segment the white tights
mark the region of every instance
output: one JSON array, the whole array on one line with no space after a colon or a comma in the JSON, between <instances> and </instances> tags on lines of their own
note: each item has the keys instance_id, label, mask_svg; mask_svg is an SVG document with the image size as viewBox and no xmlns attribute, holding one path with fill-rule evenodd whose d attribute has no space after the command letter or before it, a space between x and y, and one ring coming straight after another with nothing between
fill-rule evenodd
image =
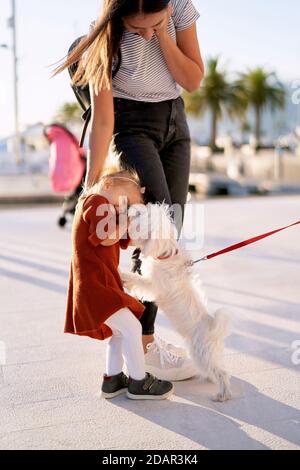
<instances>
[{"instance_id":1,"label":"white tights","mask_svg":"<svg viewBox=\"0 0 300 470\"><path fill-rule=\"evenodd\" d=\"M140 322L128 308L123 308L108 318L104 323L111 328L113 335L110 339L107 346L106 357L106 375L111 376L118 375L123 370L123 356L128 370L129 376L135 380L142 380L145 376L145 363L144 352L142 342L142 327Z\"/></svg>"}]
</instances>

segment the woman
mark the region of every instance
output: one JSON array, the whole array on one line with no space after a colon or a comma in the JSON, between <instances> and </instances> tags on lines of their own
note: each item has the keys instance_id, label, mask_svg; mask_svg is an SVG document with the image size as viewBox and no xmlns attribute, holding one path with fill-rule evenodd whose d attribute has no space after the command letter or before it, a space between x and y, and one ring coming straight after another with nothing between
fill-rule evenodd
<instances>
[{"instance_id":1,"label":"woman","mask_svg":"<svg viewBox=\"0 0 300 470\"><path fill-rule=\"evenodd\" d=\"M58 73L79 60L79 68L73 80L80 85L90 84L92 103L92 117L86 181L86 188L91 187L101 175L112 139L117 152L121 154L121 164L126 168L137 170L142 185L146 187L145 202L163 202L181 209L181 216L174 218L180 232L182 226L184 207L187 199L191 149L189 133L180 86L191 93L199 88L204 72L204 68L196 33L196 20L200 17L191 0L105 0L103 11L88 35L57 70ZM146 356L147 370L159 378L173 381L187 379L195 374L195 368L183 350L154 337L154 325L158 307L153 303L145 303L145 311L141 320L143 331L143 343ZM140 262L138 249L133 253L133 271L139 271ZM112 71L116 65L119 48L122 56L121 66L112 80Z\"/></svg>"}]
</instances>

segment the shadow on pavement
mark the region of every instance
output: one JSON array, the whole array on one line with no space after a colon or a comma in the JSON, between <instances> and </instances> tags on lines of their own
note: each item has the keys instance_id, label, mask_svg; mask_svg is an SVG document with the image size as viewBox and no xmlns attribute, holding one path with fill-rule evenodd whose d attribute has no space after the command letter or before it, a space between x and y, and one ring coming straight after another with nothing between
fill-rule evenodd
<instances>
[{"instance_id":1,"label":"shadow on pavement","mask_svg":"<svg viewBox=\"0 0 300 470\"><path fill-rule=\"evenodd\" d=\"M236 450L249 449L266 450L270 448L257 440L245 431L242 426L259 428L258 433L260 429L298 445L300 441L300 428L298 434L295 434L295 425L280 427L280 419L290 417L291 419L300 414L299 410L276 401L259 392L254 386L242 380L233 378L233 386L234 400L224 403L215 403L210 399L216 392L215 385L208 383L200 383L197 378L176 384L174 398L168 401L146 402L133 402L123 397L113 400L112 405L125 409L163 428L189 439L203 447L212 450L232 449ZM184 403L176 401L176 396L186 401ZM254 435L256 430L252 428Z\"/></svg>"}]
</instances>

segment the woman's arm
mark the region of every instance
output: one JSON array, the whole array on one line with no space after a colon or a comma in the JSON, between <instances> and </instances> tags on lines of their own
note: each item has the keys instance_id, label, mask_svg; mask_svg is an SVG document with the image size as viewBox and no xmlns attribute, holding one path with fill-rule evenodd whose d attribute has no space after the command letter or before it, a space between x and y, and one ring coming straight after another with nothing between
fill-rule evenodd
<instances>
[{"instance_id":1,"label":"woman's arm","mask_svg":"<svg viewBox=\"0 0 300 470\"><path fill-rule=\"evenodd\" d=\"M97 96L90 85L91 101L92 107L91 130L89 144L86 181L85 184L86 188L90 187L99 180L104 167L105 161L107 157L110 144L112 139L114 128L114 108L112 88L112 83L111 81L110 90L101 90Z\"/></svg>"},{"instance_id":2,"label":"woman's arm","mask_svg":"<svg viewBox=\"0 0 300 470\"><path fill-rule=\"evenodd\" d=\"M204 75L204 66L197 36L196 23L191 26L191 27L181 31L177 31L177 45L171 38L166 29L162 29L162 31L156 31L157 36L163 53L169 69L175 81L187 91L190 92L196 91L200 87L201 81Z\"/></svg>"}]
</instances>

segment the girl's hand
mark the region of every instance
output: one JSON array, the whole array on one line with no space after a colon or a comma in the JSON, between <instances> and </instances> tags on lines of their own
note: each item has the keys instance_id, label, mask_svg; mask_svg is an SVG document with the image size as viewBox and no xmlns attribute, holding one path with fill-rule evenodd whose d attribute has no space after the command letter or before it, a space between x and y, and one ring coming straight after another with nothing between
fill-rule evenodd
<instances>
[{"instance_id":1,"label":"girl's hand","mask_svg":"<svg viewBox=\"0 0 300 470\"><path fill-rule=\"evenodd\" d=\"M118 198L120 199L118 204L113 207L115 207L116 215L116 221L118 226L123 230L128 227L128 200L126 196L122 196Z\"/></svg>"},{"instance_id":2,"label":"girl's hand","mask_svg":"<svg viewBox=\"0 0 300 470\"><path fill-rule=\"evenodd\" d=\"M122 215L127 214L128 212L128 200L126 196L120 196L119 199L118 205L115 205L115 207L117 214Z\"/></svg>"},{"instance_id":3,"label":"girl's hand","mask_svg":"<svg viewBox=\"0 0 300 470\"><path fill-rule=\"evenodd\" d=\"M171 3L172 2L170 2L166 10L166 15L164 20L160 26L156 28L154 28L155 33L159 40L161 38L166 34L168 34L168 27L169 21L173 13L173 7Z\"/></svg>"}]
</instances>

